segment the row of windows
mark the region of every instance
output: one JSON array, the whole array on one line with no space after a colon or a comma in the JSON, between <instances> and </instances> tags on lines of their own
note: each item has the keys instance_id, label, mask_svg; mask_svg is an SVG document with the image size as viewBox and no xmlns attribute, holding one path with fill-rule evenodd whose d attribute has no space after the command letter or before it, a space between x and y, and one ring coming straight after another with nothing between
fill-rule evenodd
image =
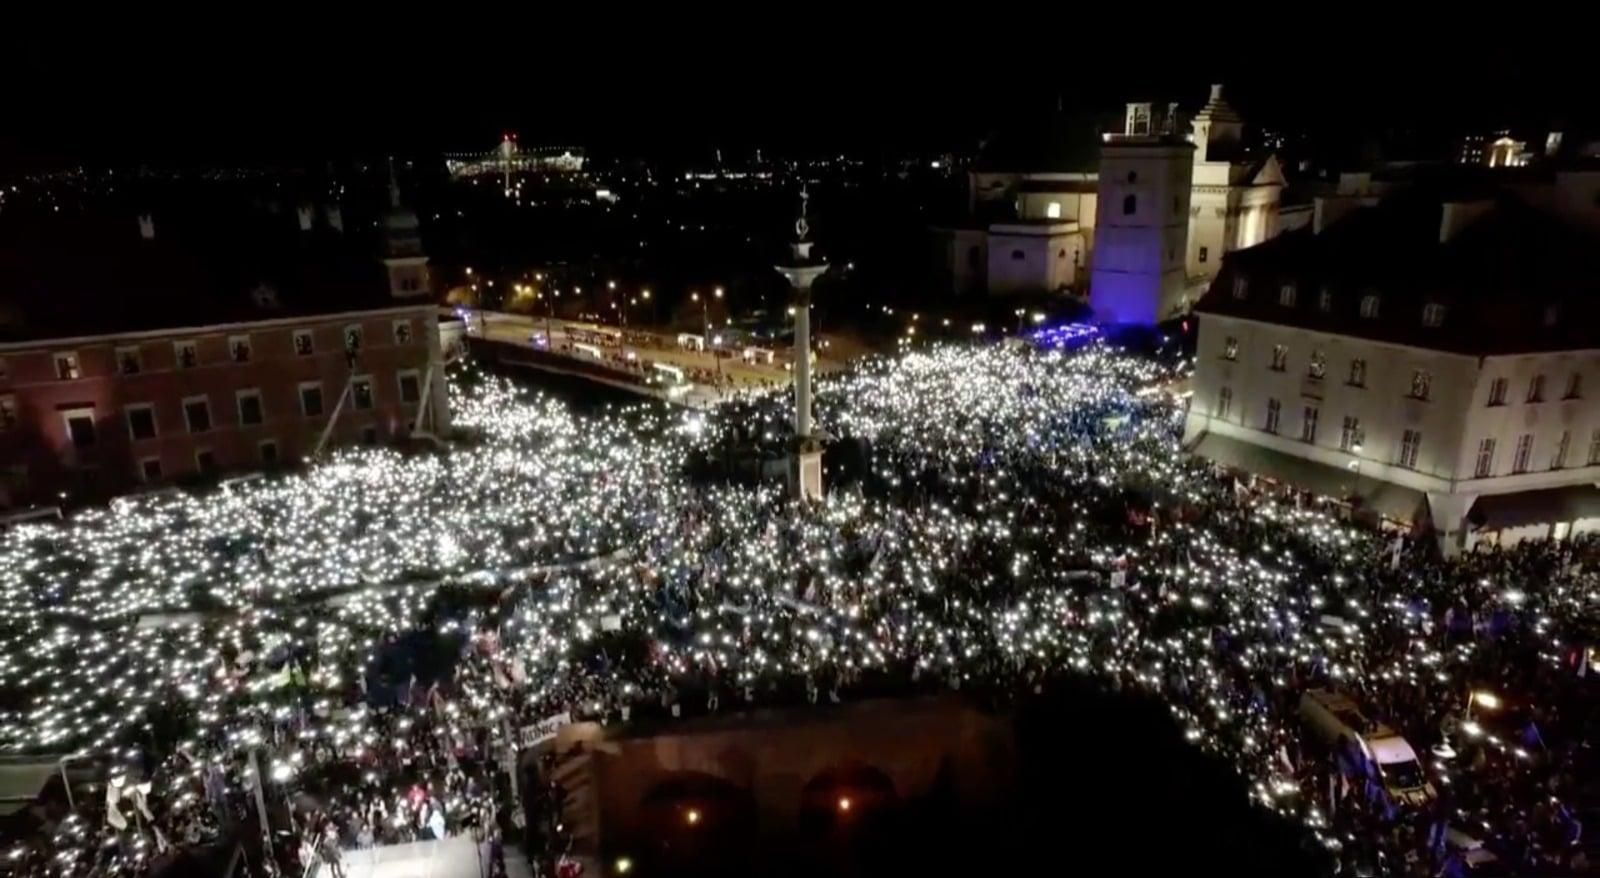
<instances>
[{"instance_id":1,"label":"row of windows","mask_svg":"<svg viewBox=\"0 0 1600 878\"><path fill-rule=\"evenodd\" d=\"M164 476L162 461L160 457L146 457L139 460L138 474L141 480L147 483L159 482ZM196 469L201 475L215 475L218 471L215 453L211 448L198 448L194 454ZM261 463L269 466L278 463L281 457L277 439L263 439L257 444L258 458Z\"/></svg>"},{"instance_id":2,"label":"row of windows","mask_svg":"<svg viewBox=\"0 0 1600 878\"><path fill-rule=\"evenodd\" d=\"M94 409L75 409L63 413L67 433L73 445L79 449L93 447L97 442ZM136 403L125 406L124 411L130 438L136 441L155 439L160 434L153 404ZM185 426L189 434L205 434L214 428L209 396L199 395L185 398L182 402ZM239 426L259 426L265 422L266 414L259 389L251 388L235 392ZM298 384L299 409L304 418L325 415L326 408L321 381L309 381ZM358 377L350 381L350 406L357 411L371 410L374 406L372 378ZM417 372L410 370L396 375L401 403L414 404L420 401L421 387ZM14 397L0 398L9 402L9 424L15 424Z\"/></svg>"},{"instance_id":3,"label":"row of windows","mask_svg":"<svg viewBox=\"0 0 1600 878\"><path fill-rule=\"evenodd\" d=\"M1342 422L1339 449L1348 453L1361 454L1364 432L1359 417L1346 416ZM1415 469L1423 437L1419 430L1405 429L1396 462L1401 467ZM1491 437L1480 441L1475 466L1475 477L1484 478L1494 476L1496 440ZM1534 435L1525 432L1518 439L1512 461L1511 474L1530 472ZM1319 407L1307 404L1302 413L1300 440L1307 443L1315 443L1320 419ZM1262 426L1263 431L1276 435L1280 432L1282 405L1278 399L1269 397ZM1562 431L1548 469L1557 470L1567 467L1571 442L1571 431ZM1222 387L1219 394L1215 417L1226 419L1230 416L1233 397L1231 387ZM1600 428L1592 433L1586 462L1588 466L1600 465Z\"/></svg>"},{"instance_id":4,"label":"row of windows","mask_svg":"<svg viewBox=\"0 0 1600 878\"><path fill-rule=\"evenodd\" d=\"M1448 306L1442 303L1430 302L1423 305L1421 313L1422 326L1433 328L1442 326L1448 312ZM1381 295L1369 291L1360 298L1359 313L1363 319L1376 320L1381 316ZM1295 307L1298 302L1298 286L1293 282L1280 284L1278 291L1278 304L1284 307ZM1332 313L1335 296L1331 287L1324 285L1318 291L1318 310L1324 313ZM1233 280L1232 291L1234 298L1242 300L1249 297L1249 279L1242 275L1236 275ZM1561 307L1557 304L1545 305L1542 318L1543 326L1554 326L1561 318Z\"/></svg>"},{"instance_id":5,"label":"row of windows","mask_svg":"<svg viewBox=\"0 0 1600 878\"><path fill-rule=\"evenodd\" d=\"M1413 369L1410 396L1424 401L1431 395L1431 373L1422 369ZM1307 377L1316 380L1322 380L1326 373L1326 356L1321 350L1313 350L1308 358ZM1546 376L1541 373L1530 378L1525 398L1530 404L1545 400ZM1347 385L1364 388L1367 369L1365 359L1353 358L1350 363ZM1505 405L1508 386L1506 378L1496 378L1491 383L1488 401L1489 406ZM1564 401L1582 398L1582 373L1575 371L1568 375L1563 396ZM1272 348L1269 369L1282 372L1287 370L1288 347L1280 344ZM1224 340L1223 359L1237 361L1239 344L1238 339L1230 336Z\"/></svg>"},{"instance_id":6,"label":"row of windows","mask_svg":"<svg viewBox=\"0 0 1600 878\"><path fill-rule=\"evenodd\" d=\"M125 375L139 374L144 371L143 352L139 346L124 346L115 348L115 360L118 373ZM77 351L62 351L54 354L54 368L57 380L77 380L83 377ZM173 341L175 360L179 369L194 368L202 364L196 340ZM250 363L253 353L250 335L236 335L228 337L227 350L231 363ZM310 356L316 353L312 329L293 331L293 348L296 356ZM363 328L356 323L343 329L345 352L351 354L359 353L363 342ZM393 342L398 345L409 345L415 337L411 321L402 319L392 322Z\"/></svg>"},{"instance_id":7,"label":"row of windows","mask_svg":"<svg viewBox=\"0 0 1600 878\"><path fill-rule=\"evenodd\" d=\"M147 483L159 482L165 476L161 457L152 456L139 458L137 471L141 480ZM280 447L276 438L261 439L257 444L258 459L261 464L269 466L279 463L281 459ZM200 448L195 450L194 456L196 469L201 475L215 475L218 471L215 453L211 448ZM378 428L374 425L366 425L361 428L361 441L366 444L376 444L378 440Z\"/></svg>"},{"instance_id":8,"label":"row of windows","mask_svg":"<svg viewBox=\"0 0 1600 878\"><path fill-rule=\"evenodd\" d=\"M1486 438L1479 441L1473 475L1479 479L1495 476L1497 443L1496 438ZM1522 474L1531 471L1534 434L1524 433L1518 437L1513 453L1510 474ZM1567 467L1571 442L1571 431L1562 431L1550 459L1549 469L1558 470ZM1600 465L1600 429L1596 429L1591 435L1586 461L1587 466Z\"/></svg>"},{"instance_id":9,"label":"row of windows","mask_svg":"<svg viewBox=\"0 0 1600 878\"><path fill-rule=\"evenodd\" d=\"M1524 398L1527 403L1543 402L1546 394L1546 376L1541 373L1530 377ZM1508 391L1508 380L1504 378L1495 378L1490 385L1487 402L1488 407L1505 405ZM1563 400L1573 400L1582 398L1582 374L1576 371L1569 373L1562 396Z\"/></svg>"}]
</instances>

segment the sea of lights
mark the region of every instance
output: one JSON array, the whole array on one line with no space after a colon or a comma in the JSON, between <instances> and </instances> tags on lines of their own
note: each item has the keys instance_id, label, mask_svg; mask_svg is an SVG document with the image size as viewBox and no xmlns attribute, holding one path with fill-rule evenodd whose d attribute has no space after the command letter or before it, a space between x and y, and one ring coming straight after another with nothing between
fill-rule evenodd
<instances>
[{"instance_id":1,"label":"sea of lights","mask_svg":"<svg viewBox=\"0 0 1600 878\"><path fill-rule=\"evenodd\" d=\"M1096 345L1075 353L950 346L867 363L819 383L818 420L834 437L871 444L868 478L803 509L777 488L695 482L687 463L730 441L778 444L790 419L781 393L688 414L654 403L586 415L505 381L473 376L452 383L452 412L465 436L443 452L348 451L302 473L205 494L130 498L57 524L25 524L0 535L0 740L7 751L102 757L154 746L155 807L162 816L196 807L207 760L238 766L257 747L272 783L291 788L330 760L364 764L483 726L494 734L556 712L609 717L691 686L758 703L778 680L843 690L867 674L912 685L1006 687L1065 669L1162 696L1194 745L1227 758L1249 781L1260 804L1301 823L1330 850L1354 840L1355 823L1328 812L1322 776L1307 770L1293 698L1304 685L1336 685L1388 703L1427 706L1393 720L1414 735L1458 708L1461 686L1481 678L1490 650L1447 640L1433 620L1455 602L1509 615L1533 637L1498 673L1530 673L1560 660L1562 640L1594 622L1600 599L1594 574L1559 566L1536 582L1491 582L1467 567L1391 568L1384 539L1321 512L1235 494L1232 483L1179 453L1179 404L1157 389L1171 376L1153 363ZM504 591L508 612L443 622L439 633L493 634L497 651L462 664L447 703L421 703L398 725L366 708L359 693L376 656L420 626L443 583ZM137 873L148 860L142 845L105 853L99 799L93 798L51 838L14 849L36 874L87 875L91 866ZM1462 802L1460 819L1491 835L1523 805L1472 781L1506 769L1540 771L1512 742L1488 734L1455 741L1479 758L1430 766L1441 783L1492 791ZM311 654L305 678L286 688L282 672L240 657ZM599 665L582 659L604 637L639 644ZM407 792L371 770L364 783L399 803Z\"/></svg>"}]
</instances>

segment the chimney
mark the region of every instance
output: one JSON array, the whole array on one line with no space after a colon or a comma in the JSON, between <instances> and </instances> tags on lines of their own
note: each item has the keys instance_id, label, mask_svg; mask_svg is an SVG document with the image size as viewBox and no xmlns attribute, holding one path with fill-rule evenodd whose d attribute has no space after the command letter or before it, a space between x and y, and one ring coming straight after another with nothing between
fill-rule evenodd
<instances>
[{"instance_id":1,"label":"chimney","mask_svg":"<svg viewBox=\"0 0 1600 878\"><path fill-rule=\"evenodd\" d=\"M147 213L139 215L138 219L141 238L145 240L152 240L155 236L155 229L152 215Z\"/></svg>"},{"instance_id":2,"label":"chimney","mask_svg":"<svg viewBox=\"0 0 1600 878\"><path fill-rule=\"evenodd\" d=\"M329 205L324 208L325 216L328 226L337 232L343 232L344 228L342 218L342 209L337 205Z\"/></svg>"},{"instance_id":3,"label":"chimney","mask_svg":"<svg viewBox=\"0 0 1600 878\"><path fill-rule=\"evenodd\" d=\"M1493 200L1475 200L1470 201L1446 202L1442 204L1439 237L1440 244L1449 242L1462 230L1494 207Z\"/></svg>"},{"instance_id":4,"label":"chimney","mask_svg":"<svg viewBox=\"0 0 1600 878\"><path fill-rule=\"evenodd\" d=\"M312 230L314 215L314 209L309 205L302 205L297 208L297 215L299 227L302 232L308 232Z\"/></svg>"}]
</instances>

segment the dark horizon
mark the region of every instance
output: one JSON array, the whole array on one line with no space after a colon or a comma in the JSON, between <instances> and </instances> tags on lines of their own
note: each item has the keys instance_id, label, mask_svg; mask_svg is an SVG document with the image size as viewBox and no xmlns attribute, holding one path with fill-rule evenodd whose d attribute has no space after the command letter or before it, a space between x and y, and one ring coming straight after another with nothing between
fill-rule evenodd
<instances>
[{"instance_id":1,"label":"dark horizon","mask_svg":"<svg viewBox=\"0 0 1600 878\"><path fill-rule=\"evenodd\" d=\"M972 150L987 135L1060 108L1071 116L1109 124L1128 100L1177 100L1191 111L1205 100L1209 83L1220 82L1252 128L1272 127L1353 152L1367 141L1442 144L1469 132L1504 127L1595 134L1592 82L1563 57L1496 58L1492 72L1428 50L1385 53L1380 46L1357 54L1384 54L1384 69L1300 70L1321 65L1288 49L1248 56L1248 66L1173 47L1160 64L1128 65L1118 51L1091 46L1073 54L1074 66L982 54L917 55L864 42L836 53L873 69L851 69L815 54L797 59L755 43L717 53L622 47L612 52L541 47L538 64L503 58L390 64L371 46L337 52L208 53L97 54L84 68L97 83L89 91L47 74L43 59L15 56L8 62L39 78L38 88L17 91L0 134L0 168L21 172L81 164L100 166L315 162L381 154L489 150L503 131L516 131L524 144L569 144L614 157L705 161L720 147L728 159L759 149L789 155L840 153L863 156Z\"/></svg>"}]
</instances>

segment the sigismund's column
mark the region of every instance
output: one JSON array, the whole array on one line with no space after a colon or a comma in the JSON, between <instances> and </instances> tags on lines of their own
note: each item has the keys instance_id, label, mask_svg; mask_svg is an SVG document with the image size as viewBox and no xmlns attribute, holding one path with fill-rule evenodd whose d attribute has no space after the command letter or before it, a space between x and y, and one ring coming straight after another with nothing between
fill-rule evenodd
<instances>
[{"instance_id":1,"label":"sigismund's column","mask_svg":"<svg viewBox=\"0 0 1600 878\"><path fill-rule=\"evenodd\" d=\"M813 242L808 240L809 226L806 216L809 195L803 187L800 194L800 214L795 224L796 239L791 245L791 259L787 264L775 266L794 289L795 307L792 371L795 394L795 437L791 468L792 483L799 499L820 500L823 494L822 473L822 446L813 429L812 411L811 358L809 314L812 285L828 268L828 264L812 255Z\"/></svg>"}]
</instances>

